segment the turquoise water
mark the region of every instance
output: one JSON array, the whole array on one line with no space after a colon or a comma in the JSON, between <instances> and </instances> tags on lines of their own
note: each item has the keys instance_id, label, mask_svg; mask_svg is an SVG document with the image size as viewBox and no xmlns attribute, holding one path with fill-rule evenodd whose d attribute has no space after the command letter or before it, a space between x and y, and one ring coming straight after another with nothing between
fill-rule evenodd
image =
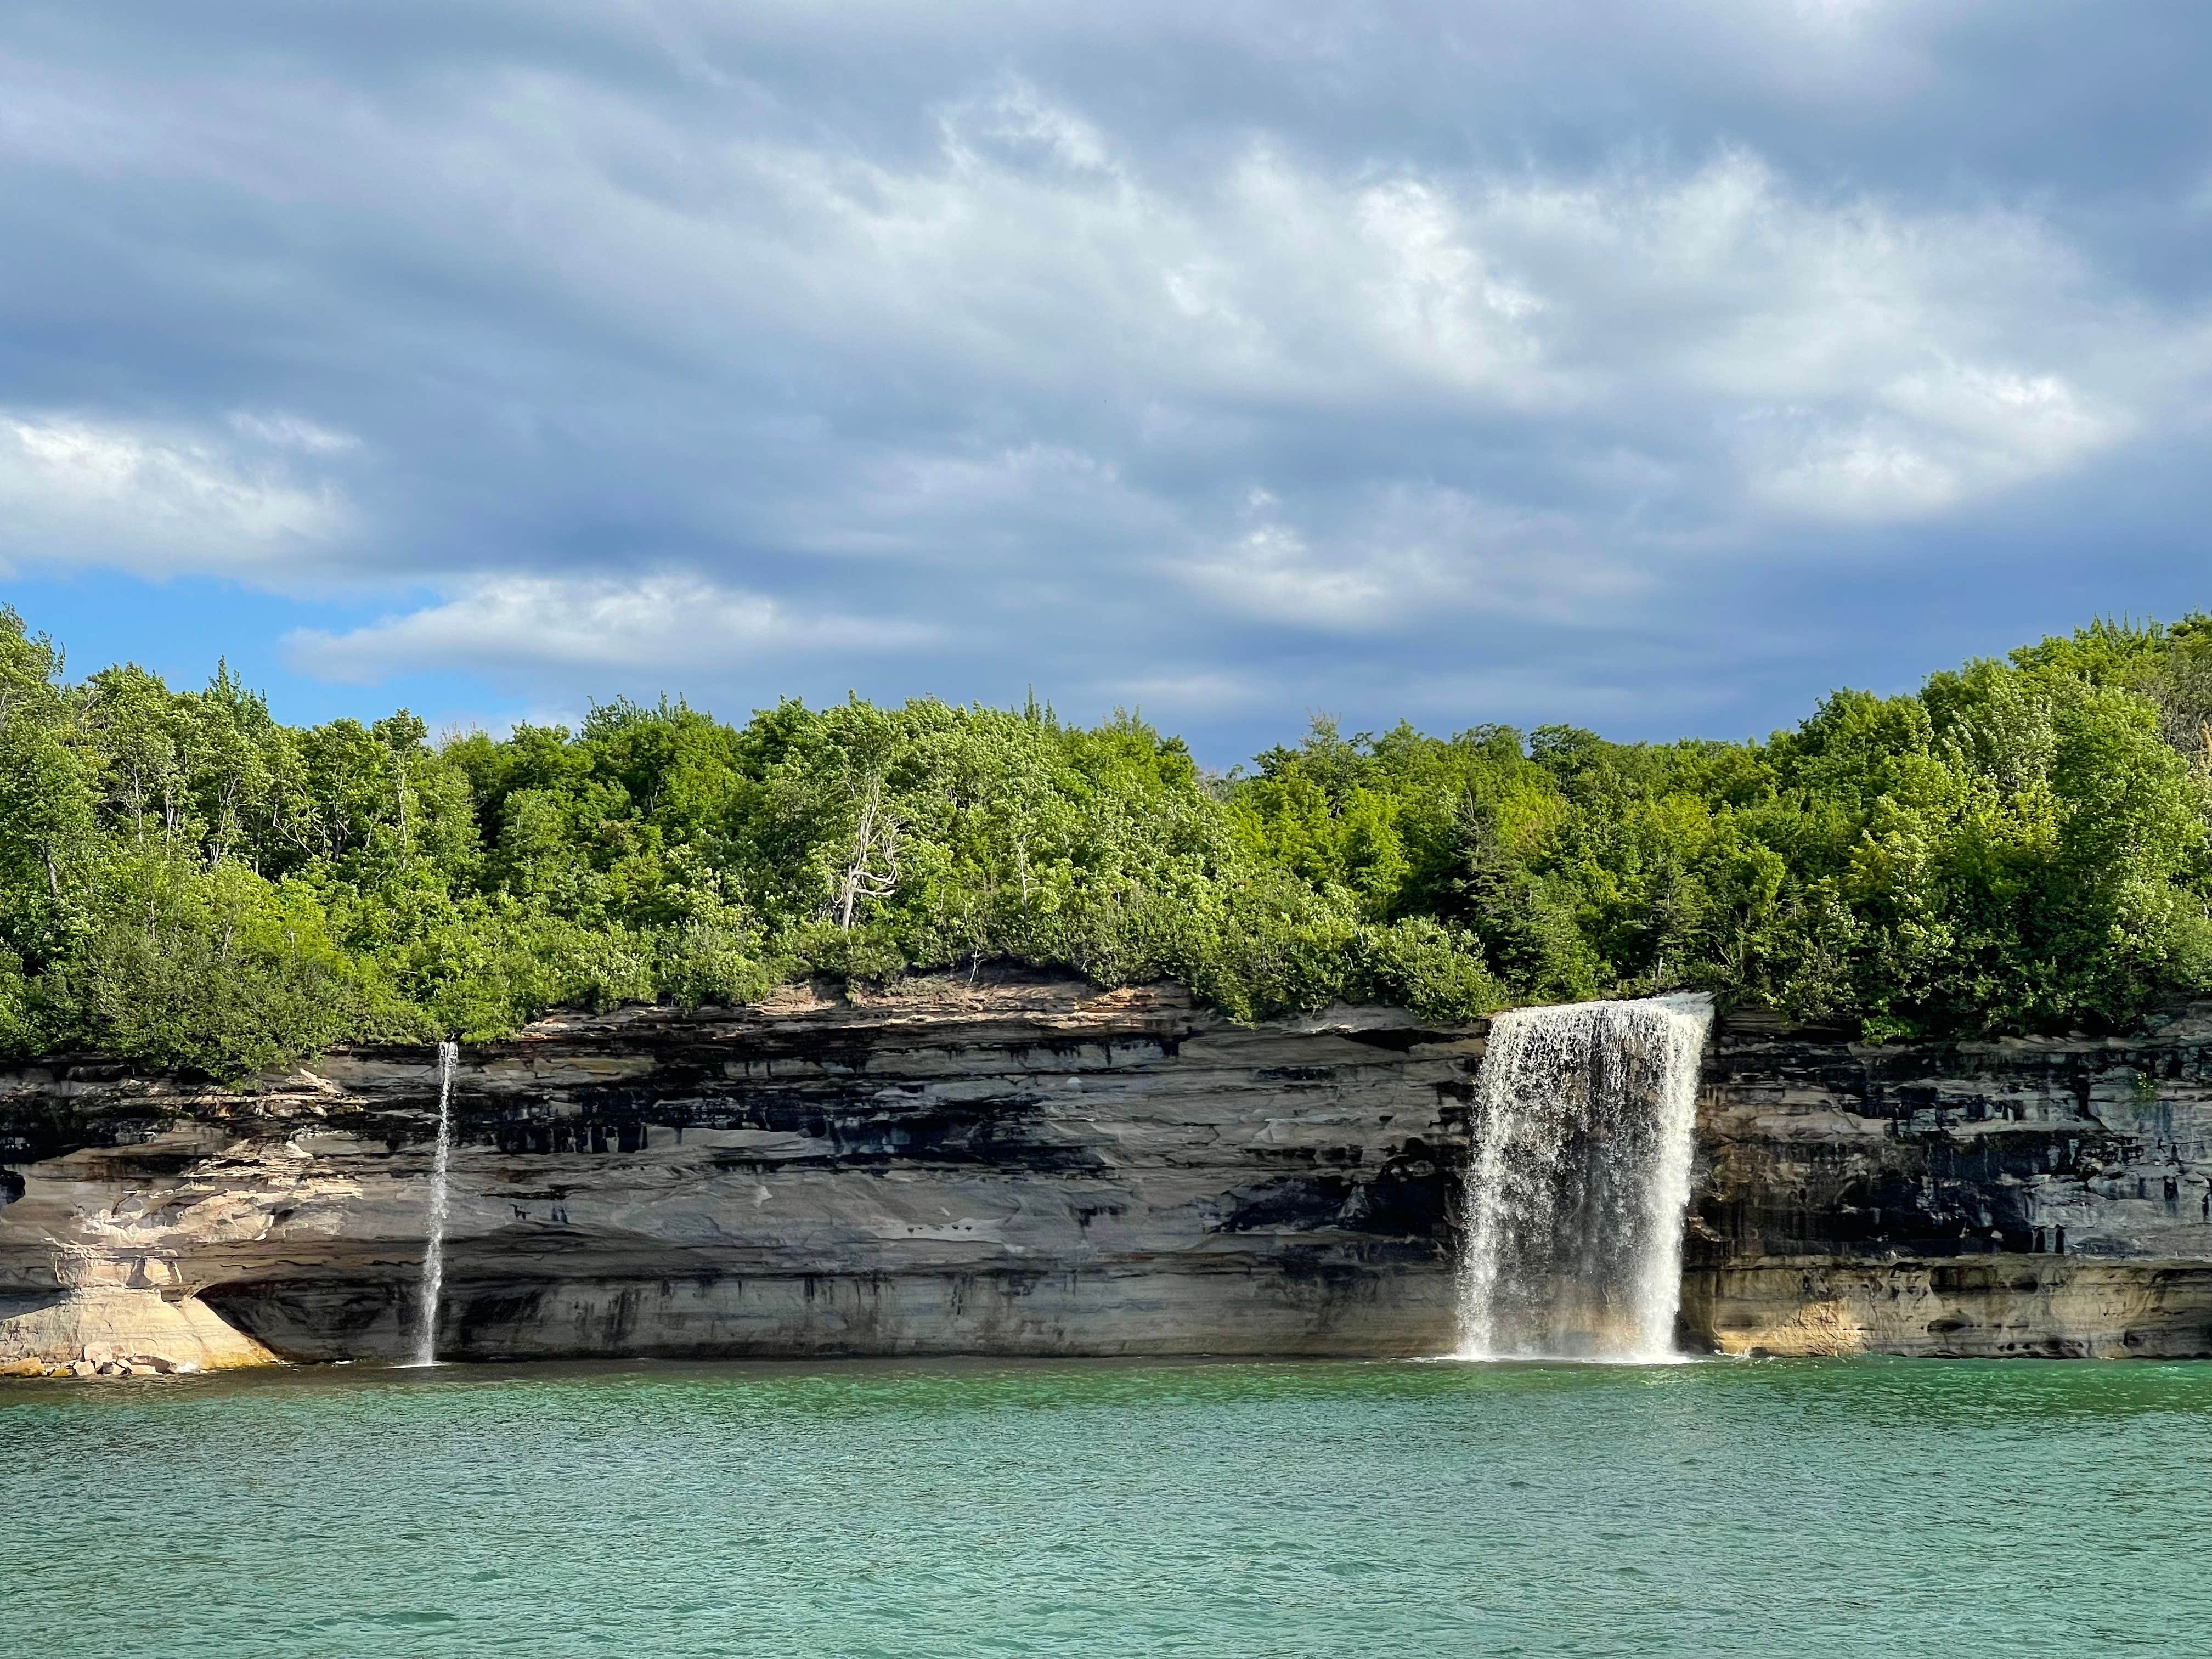
<instances>
[{"instance_id":1,"label":"turquoise water","mask_svg":"<svg viewBox=\"0 0 2212 1659\"><path fill-rule=\"evenodd\" d=\"M1650 1369L1421 1364L996 1364L340 1369L222 1378L0 1384L0 1651L27 1656L684 1656L2074 1655L2212 1652L2212 1364L1760 1361Z\"/></svg>"}]
</instances>

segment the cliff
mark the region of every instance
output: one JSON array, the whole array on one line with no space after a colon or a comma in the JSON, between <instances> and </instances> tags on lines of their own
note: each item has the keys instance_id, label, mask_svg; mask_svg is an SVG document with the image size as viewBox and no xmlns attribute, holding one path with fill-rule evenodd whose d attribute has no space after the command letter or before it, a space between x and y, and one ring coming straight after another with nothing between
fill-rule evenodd
<instances>
[{"instance_id":1,"label":"cliff","mask_svg":"<svg viewBox=\"0 0 2212 1659\"><path fill-rule=\"evenodd\" d=\"M1170 987L1105 992L1066 977L1006 972L910 982L879 998L793 994L764 1008L686 1015L659 1009L546 1020L512 1042L465 1049L459 1066L440 1354L458 1358L587 1354L1418 1352L1448 1346L1452 1321L1450 1203L1480 1032L1428 1030L1400 1012L1351 1008L1292 1024L1239 1028ZM51 1364L99 1349L118 1362L252 1364L254 1345L299 1359L404 1355L416 1327L437 1084L432 1054L334 1052L312 1070L226 1094L89 1062L58 1062L0 1079L0 1156L15 1195L0 1215L0 1361ZM228 1354L180 1349L179 1310L251 1340Z\"/></svg>"},{"instance_id":2,"label":"cliff","mask_svg":"<svg viewBox=\"0 0 2212 1659\"><path fill-rule=\"evenodd\" d=\"M1685 1324L1723 1351L1813 1353L1869 1351L1902 1354L2192 1357L2212 1355L2212 1005L2172 1011L2138 1035L1875 1047L1741 1015L1719 1026L1706 1054L1699 1115L1700 1178L1686 1249Z\"/></svg>"},{"instance_id":3,"label":"cliff","mask_svg":"<svg viewBox=\"0 0 2212 1659\"><path fill-rule=\"evenodd\" d=\"M460 1057L439 1352L448 1358L962 1352L1407 1355L1452 1346L1459 1198L1483 1028L1434 1030L1399 1010L1340 1007L1310 1019L1238 1027L1168 986L1104 992L1068 977L1005 971L912 981L877 997L792 993L760 1009L561 1017ZM1740 1017L1720 1023L1705 1057L1682 1313L1685 1341L1729 1352L2178 1355L2212 1353L2212 1008L2194 1008L2133 1037L1879 1047ZM79 1058L0 1073L0 1368L206 1366L407 1354L416 1332L436 1096L434 1055L419 1049L331 1053L312 1068L228 1091Z\"/></svg>"}]
</instances>

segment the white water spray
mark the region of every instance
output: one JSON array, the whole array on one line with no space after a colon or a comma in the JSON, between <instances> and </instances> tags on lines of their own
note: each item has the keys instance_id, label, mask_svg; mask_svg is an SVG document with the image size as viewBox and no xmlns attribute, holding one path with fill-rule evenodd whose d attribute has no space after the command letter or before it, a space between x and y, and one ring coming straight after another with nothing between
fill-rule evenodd
<instances>
[{"instance_id":1,"label":"white water spray","mask_svg":"<svg viewBox=\"0 0 2212 1659\"><path fill-rule=\"evenodd\" d=\"M459 1045L443 1041L437 1047L439 1088L439 1116L428 1203L426 1249L422 1272L421 1319L414 1364L424 1366L435 1365L435 1338L443 1277L443 1240L448 1206L448 1175L452 1148L451 1095Z\"/></svg>"},{"instance_id":2,"label":"white water spray","mask_svg":"<svg viewBox=\"0 0 2212 1659\"><path fill-rule=\"evenodd\" d=\"M1683 994L1509 1011L1494 1018L1478 1080L1474 1134L1467 1184L1468 1243L1460 1273L1460 1358L1589 1358L1654 1364L1673 1358L1700 1060L1713 1010L1708 997Z\"/></svg>"}]
</instances>

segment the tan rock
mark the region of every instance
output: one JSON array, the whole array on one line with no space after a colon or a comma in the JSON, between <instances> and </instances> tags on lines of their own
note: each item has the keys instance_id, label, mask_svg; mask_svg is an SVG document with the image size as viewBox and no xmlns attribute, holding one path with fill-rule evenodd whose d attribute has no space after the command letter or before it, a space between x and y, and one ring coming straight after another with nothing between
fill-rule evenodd
<instances>
[{"instance_id":1,"label":"tan rock","mask_svg":"<svg viewBox=\"0 0 2212 1659\"><path fill-rule=\"evenodd\" d=\"M52 1300L30 1310L0 1318L0 1361L69 1364L98 1371L126 1358L151 1370L161 1363L175 1370L189 1364L202 1370L276 1364L268 1349L229 1326L195 1297L170 1300L156 1291L106 1285L58 1291Z\"/></svg>"},{"instance_id":2,"label":"tan rock","mask_svg":"<svg viewBox=\"0 0 2212 1659\"><path fill-rule=\"evenodd\" d=\"M1742 1322L1715 1332L1718 1351L1731 1355L1760 1354L1778 1357L1842 1357L1867 1352L1866 1329L1838 1299L1807 1303L1787 1310L1781 1317L1765 1323Z\"/></svg>"}]
</instances>

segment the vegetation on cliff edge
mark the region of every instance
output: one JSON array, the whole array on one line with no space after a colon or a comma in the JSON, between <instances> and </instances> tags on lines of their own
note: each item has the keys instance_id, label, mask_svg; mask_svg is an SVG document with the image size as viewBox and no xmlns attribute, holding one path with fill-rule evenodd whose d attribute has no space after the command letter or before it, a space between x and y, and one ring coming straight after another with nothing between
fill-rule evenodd
<instances>
[{"instance_id":1,"label":"vegetation on cliff edge","mask_svg":"<svg viewBox=\"0 0 2212 1659\"><path fill-rule=\"evenodd\" d=\"M1239 1018L1377 998L1444 1021L1505 1005L1696 988L1796 1017L1856 1020L1871 1036L2124 1025L2157 998L2212 983L2212 621L2096 626L1931 678L1911 696L1843 691L1766 743L1613 744L1571 726L1346 735L1326 720L1224 780L1203 775L1182 744L1130 716L1082 729L1041 710L781 703L732 727L680 703L600 705L577 731L534 726L435 743L413 715L289 727L228 672L188 693L127 665L69 680L57 647L0 609L0 1053L81 1048L231 1076L343 1041L494 1036L555 1006L740 1002L811 974L866 980L993 958L1071 967L1105 984L1175 978Z\"/></svg>"}]
</instances>

